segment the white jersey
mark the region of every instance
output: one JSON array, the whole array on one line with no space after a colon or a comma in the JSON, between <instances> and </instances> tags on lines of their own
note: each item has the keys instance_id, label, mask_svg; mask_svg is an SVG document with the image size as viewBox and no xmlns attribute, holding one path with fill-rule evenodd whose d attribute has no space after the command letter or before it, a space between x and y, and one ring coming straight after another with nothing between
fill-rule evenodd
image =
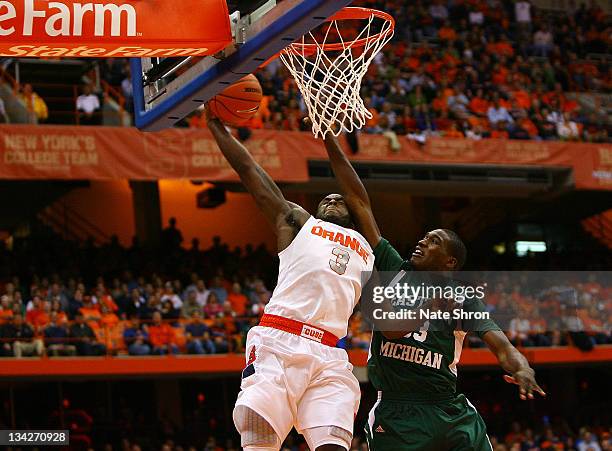
<instances>
[{"instance_id":1,"label":"white jersey","mask_svg":"<svg viewBox=\"0 0 612 451\"><path fill-rule=\"evenodd\" d=\"M347 334L348 321L361 295L362 287L367 281L367 276L373 270L374 256L371 248L363 236L354 230L342 227L332 223L317 219L311 216L288 247L279 253L280 261L278 283L268 304L265 309L265 313L280 316L310 324L325 330L340 338Z\"/></svg>"}]
</instances>

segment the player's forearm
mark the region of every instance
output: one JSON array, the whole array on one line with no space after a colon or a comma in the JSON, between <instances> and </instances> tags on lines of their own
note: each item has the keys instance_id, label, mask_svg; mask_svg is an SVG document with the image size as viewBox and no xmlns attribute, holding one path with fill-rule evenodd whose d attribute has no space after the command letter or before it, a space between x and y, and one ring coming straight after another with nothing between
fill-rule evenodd
<instances>
[{"instance_id":1,"label":"player's forearm","mask_svg":"<svg viewBox=\"0 0 612 451\"><path fill-rule=\"evenodd\" d=\"M348 201L352 198L359 201L364 204L369 205L370 203L368 194L357 173L341 148L336 138L329 133L325 139L325 145L330 161L332 169L340 186L343 195Z\"/></svg>"},{"instance_id":2,"label":"player's forearm","mask_svg":"<svg viewBox=\"0 0 612 451\"><path fill-rule=\"evenodd\" d=\"M260 165L256 162L248 150L227 131L221 122L216 119L212 119L208 121L209 128L213 134L222 153L232 167L237 173L245 187L254 198L258 206L263 212L271 224L275 226L278 215L290 209L282 193L276 184Z\"/></svg>"},{"instance_id":3,"label":"player's forearm","mask_svg":"<svg viewBox=\"0 0 612 451\"><path fill-rule=\"evenodd\" d=\"M531 370L529 363L525 357L512 344L508 344L504 349L497 354L497 356L500 366L506 371L511 374L514 374L519 371L524 370Z\"/></svg>"},{"instance_id":4,"label":"player's forearm","mask_svg":"<svg viewBox=\"0 0 612 451\"><path fill-rule=\"evenodd\" d=\"M234 137L218 119L209 119L208 124L209 128L213 135L223 155L235 171L241 176L249 170L257 166L257 162L253 158L246 148L239 142Z\"/></svg>"}]
</instances>

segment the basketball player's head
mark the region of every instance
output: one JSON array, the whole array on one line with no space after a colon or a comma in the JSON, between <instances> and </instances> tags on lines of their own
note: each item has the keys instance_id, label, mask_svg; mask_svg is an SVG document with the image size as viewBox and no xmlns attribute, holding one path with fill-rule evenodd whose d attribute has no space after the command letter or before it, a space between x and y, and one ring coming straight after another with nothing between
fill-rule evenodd
<instances>
[{"instance_id":1,"label":"basketball player's head","mask_svg":"<svg viewBox=\"0 0 612 451\"><path fill-rule=\"evenodd\" d=\"M339 225L340 226L350 228L354 228L353 221L343 197L339 194L331 194L327 196L319 203L316 214L316 218Z\"/></svg>"},{"instance_id":2,"label":"basketball player's head","mask_svg":"<svg viewBox=\"0 0 612 451\"><path fill-rule=\"evenodd\" d=\"M429 232L419 241L410 259L410 261L416 270L425 271L456 271L461 269L465 263L467 252L465 245L456 233L448 229L437 229Z\"/></svg>"}]
</instances>

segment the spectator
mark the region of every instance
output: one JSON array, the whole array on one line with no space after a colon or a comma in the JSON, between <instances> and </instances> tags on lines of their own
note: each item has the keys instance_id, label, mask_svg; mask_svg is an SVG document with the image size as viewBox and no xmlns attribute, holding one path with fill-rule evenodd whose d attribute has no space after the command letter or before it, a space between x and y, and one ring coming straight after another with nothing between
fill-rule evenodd
<instances>
[{"instance_id":1,"label":"spectator","mask_svg":"<svg viewBox=\"0 0 612 451\"><path fill-rule=\"evenodd\" d=\"M519 25L526 24L531 24L531 5L529 1L525 0L520 0L515 3L515 17L516 21Z\"/></svg>"},{"instance_id":2,"label":"spectator","mask_svg":"<svg viewBox=\"0 0 612 451\"><path fill-rule=\"evenodd\" d=\"M151 319L155 312L162 312L162 304L160 298L160 296L153 292L149 297L146 307L143 311L143 317Z\"/></svg>"},{"instance_id":3,"label":"spectator","mask_svg":"<svg viewBox=\"0 0 612 451\"><path fill-rule=\"evenodd\" d=\"M118 307L112 298L107 292L103 284L98 284L98 285L95 291L95 295L92 299L93 304L97 306L100 310L102 306L105 306L109 311L114 312L118 312Z\"/></svg>"},{"instance_id":4,"label":"spectator","mask_svg":"<svg viewBox=\"0 0 612 451\"><path fill-rule=\"evenodd\" d=\"M248 301L247 297L242 293L242 289L239 283L235 282L232 286L232 292L228 295L228 299L227 299L230 304L233 311L237 316L242 317L246 315L246 309Z\"/></svg>"},{"instance_id":5,"label":"spectator","mask_svg":"<svg viewBox=\"0 0 612 451\"><path fill-rule=\"evenodd\" d=\"M14 338L15 330L13 322L13 318L12 317L1 324L0 325L0 357L13 357L13 352L12 345Z\"/></svg>"},{"instance_id":6,"label":"spectator","mask_svg":"<svg viewBox=\"0 0 612 451\"><path fill-rule=\"evenodd\" d=\"M125 63L124 68L125 77L121 82L121 91L125 99L125 107L128 112L131 113L133 112L133 87L131 77L131 71L129 63Z\"/></svg>"},{"instance_id":7,"label":"spectator","mask_svg":"<svg viewBox=\"0 0 612 451\"><path fill-rule=\"evenodd\" d=\"M187 298L183 304L181 308L181 317L187 319L192 318L194 313L202 313L202 308L197 301L197 291L193 289L189 289L187 293Z\"/></svg>"},{"instance_id":8,"label":"spectator","mask_svg":"<svg viewBox=\"0 0 612 451\"><path fill-rule=\"evenodd\" d=\"M160 312L153 312L153 324L148 328L149 338L152 348L152 353L154 354L161 355L170 353L174 354L178 353L178 348L176 344L176 335L173 328L169 324L162 322L162 318Z\"/></svg>"},{"instance_id":9,"label":"spectator","mask_svg":"<svg viewBox=\"0 0 612 451\"><path fill-rule=\"evenodd\" d=\"M471 10L469 13L469 23L472 25L482 25L484 22L485 18L484 13L480 10Z\"/></svg>"},{"instance_id":10,"label":"spectator","mask_svg":"<svg viewBox=\"0 0 612 451\"><path fill-rule=\"evenodd\" d=\"M141 294L139 289L135 288L131 290L130 298L128 303L124 309L125 313L129 316L136 315L140 317L146 317L146 306L147 304L145 298Z\"/></svg>"},{"instance_id":11,"label":"spectator","mask_svg":"<svg viewBox=\"0 0 612 451\"><path fill-rule=\"evenodd\" d=\"M183 241L183 237L181 232L176 226L176 218L172 217L169 220L169 226L162 231L162 236L161 238L162 246L165 250L170 252L174 252L179 249Z\"/></svg>"},{"instance_id":12,"label":"spectator","mask_svg":"<svg viewBox=\"0 0 612 451\"><path fill-rule=\"evenodd\" d=\"M100 110L101 106L99 97L94 93L93 86L89 84L83 86L82 91L84 92L76 99L76 107L78 114L78 120L80 125L100 125L102 117L101 118Z\"/></svg>"},{"instance_id":13,"label":"spectator","mask_svg":"<svg viewBox=\"0 0 612 451\"><path fill-rule=\"evenodd\" d=\"M546 25L542 25L538 31L534 34L533 39L533 52L532 52L535 56L548 57L548 54L552 51L553 47L553 36L552 34Z\"/></svg>"},{"instance_id":14,"label":"spectator","mask_svg":"<svg viewBox=\"0 0 612 451\"><path fill-rule=\"evenodd\" d=\"M493 105L489 107L487 113L487 117L491 125L496 125L501 122L513 123L513 119L506 108L500 105L499 97L496 97L493 102Z\"/></svg>"},{"instance_id":15,"label":"spectator","mask_svg":"<svg viewBox=\"0 0 612 451\"><path fill-rule=\"evenodd\" d=\"M519 41L524 42L528 39L529 34L531 31L531 25L532 21L531 12L531 5L529 1L525 0L520 0L515 3L515 18L517 25L517 32Z\"/></svg>"},{"instance_id":16,"label":"spectator","mask_svg":"<svg viewBox=\"0 0 612 451\"><path fill-rule=\"evenodd\" d=\"M31 84L27 83L23 87L19 98L25 105L29 115L29 123L35 124L47 121L49 115L47 106L44 100L35 92L34 92Z\"/></svg>"},{"instance_id":17,"label":"spectator","mask_svg":"<svg viewBox=\"0 0 612 451\"><path fill-rule=\"evenodd\" d=\"M602 450L596 436L592 433L585 429L581 430L581 437L576 443L578 451L602 451Z\"/></svg>"},{"instance_id":18,"label":"spectator","mask_svg":"<svg viewBox=\"0 0 612 451\"><path fill-rule=\"evenodd\" d=\"M512 343L516 346L532 346L533 344L529 338L529 334L531 330L531 328L529 320L522 309L519 309L519 313L518 317L512 319L510 323L510 327L508 333L508 337Z\"/></svg>"},{"instance_id":19,"label":"spectator","mask_svg":"<svg viewBox=\"0 0 612 451\"><path fill-rule=\"evenodd\" d=\"M84 314L80 312L75 315L75 320L69 329L69 334L76 348L79 355L89 356L104 355L106 351L105 346L96 340L96 336L93 330L85 321Z\"/></svg>"},{"instance_id":20,"label":"spectator","mask_svg":"<svg viewBox=\"0 0 612 451\"><path fill-rule=\"evenodd\" d=\"M12 344L13 355L17 358L21 358L23 356L30 356L35 355L41 357L45 348L42 340L34 337L34 331L31 326L24 322L21 314L15 314L12 323L12 328L5 329L6 336Z\"/></svg>"},{"instance_id":21,"label":"spectator","mask_svg":"<svg viewBox=\"0 0 612 451\"><path fill-rule=\"evenodd\" d=\"M35 294L32 299L28 303L26 307L26 315L25 320L30 324L34 324L37 320L37 316L43 313L43 302L41 297Z\"/></svg>"},{"instance_id":22,"label":"spectator","mask_svg":"<svg viewBox=\"0 0 612 451\"><path fill-rule=\"evenodd\" d=\"M202 279L198 279L196 283L196 299L200 307L204 307L206 305L208 297L210 293Z\"/></svg>"},{"instance_id":23,"label":"spectator","mask_svg":"<svg viewBox=\"0 0 612 451\"><path fill-rule=\"evenodd\" d=\"M456 86L455 91L453 95L448 97L447 102L450 112L458 119L465 120L468 116L468 109L470 101L466 95L462 91L461 86Z\"/></svg>"},{"instance_id":24,"label":"spectator","mask_svg":"<svg viewBox=\"0 0 612 451\"><path fill-rule=\"evenodd\" d=\"M93 300L91 296L83 296L83 306L79 309L79 313L83 316L84 320L88 323L91 328L97 328L99 324L101 317L101 313L98 307L94 305Z\"/></svg>"},{"instance_id":25,"label":"spectator","mask_svg":"<svg viewBox=\"0 0 612 451\"><path fill-rule=\"evenodd\" d=\"M119 323L119 317L104 304L100 308L101 315L100 322L100 326L105 329L110 330L114 329Z\"/></svg>"},{"instance_id":26,"label":"spectator","mask_svg":"<svg viewBox=\"0 0 612 451\"><path fill-rule=\"evenodd\" d=\"M5 123L9 123L10 121L8 115L6 111L5 104L2 98L0 98L0 124Z\"/></svg>"},{"instance_id":27,"label":"spectator","mask_svg":"<svg viewBox=\"0 0 612 451\"><path fill-rule=\"evenodd\" d=\"M228 294L227 290L225 286L224 279L220 276L215 276L210 286L210 290L211 294L215 294L217 299L219 303L223 304L227 300ZM208 302L210 303L210 298Z\"/></svg>"},{"instance_id":28,"label":"spectator","mask_svg":"<svg viewBox=\"0 0 612 451\"><path fill-rule=\"evenodd\" d=\"M580 134L577 122L572 121L570 117L570 113L564 113L561 118L557 124L557 134L561 139L570 141L574 141L579 139Z\"/></svg>"},{"instance_id":29,"label":"spectator","mask_svg":"<svg viewBox=\"0 0 612 451\"><path fill-rule=\"evenodd\" d=\"M449 14L447 9L442 0L434 0L429 8L429 13L434 20L438 26L442 23L448 19Z\"/></svg>"},{"instance_id":30,"label":"spectator","mask_svg":"<svg viewBox=\"0 0 612 451\"><path fill-rule=\"evenodd\" d=\"M57 312L51 311L49 324L44 328L44 339L47 353L53 356L65 355L72 356L76 355L76 347L69 343L69 333L67 327L58 320Z\"/></svg>"},{"instance_id":31,"label":"spectator","mask_svg":"<svg viewBox=\"0 0 612 451\"><path fill-rule=\"evenodd\" d=\"M166 282L164 286L164 293L161 297L161 301L162 305L168 301L170 302L174 310L180 311L183 304L183 302L179 296L177 295L171 282Z\"/></svg>"},{"instance_id":32,"label":"spectator","mask_svg":"<svg viewBox=\"0 0 612 451\"><path fill-rule=\"evenodd\" d=\"M76 289L72 298L69 299L69 304L68 311L71 317L74 317L77 312L83 307L84 303L84 291L80 289Z\"/></svg>"},{"instance_id":33,"label":"spectator","mask_svg":"<svg viewBox=\"0 0 612 451\"><path fill-rule=\"evenodd\" d=\"M14 313L13 311L13 307L10 300L9 296L3 294L0 298L0 325L5 323L11 321Z\"/></svg>"},{"instance_id":34,"label":"spectator","mask_svg":"<svg viewBox=\"0 0 612 451\"><path fill-rule=\"evenodd\" d=\"M52 301L57 298L59 300L62 310L66 310L69 305L69 300L59 283L53 283L50 288L47 298L48 301Z\"/></svg>"},{"instance_id":35,"label":"spectator","mask_svg":"<svg viewBox=\"0 0 612 451\"><path fill-rule=\"evenodd\" d=\"M125 328L123 334L124 342L127 347L129 354L139 356L151 354L151 348L148 343L148 335L146 329L141 326L139 318L135 313L130 316L130 321L128 327Z\"/></svg>"},{"instance_id":36,"label":"spectator","mask_svg":"<svg viewBox=\"0 0 612 451\"><path fill-rule=\"evenodd\" d=\"M209 327L202 321L202 317L199 311L195 311L192 316L192 320L185 328L187 343L187 352L191 354L214 354L216 351L215 346L211 338Z\"/></svg>"},{"instance_id":37,"label":"spectator","mask_svg":"<svg viewBox=\"0 0 612 451\"><path fill-rule=\"evenodd\" d=\"M229 344L227 335L225 319L221 313L216 318L211 328L211 335L213 339L214 345L217 353L227 353L229 350Z\"/></svg>"},{"instance_id":38,"label":"spectator","mask_svg":"<svg viewBox=\"0 0 612 451\"><path fill-rule=\"evenodd\" d=\"M206 318L214 318L219 314L223 312L223 307L219 302L216 293L211 291L210 295L209 295L207 304L204 307L204 313Z\"/></svg>"}]
</instances>

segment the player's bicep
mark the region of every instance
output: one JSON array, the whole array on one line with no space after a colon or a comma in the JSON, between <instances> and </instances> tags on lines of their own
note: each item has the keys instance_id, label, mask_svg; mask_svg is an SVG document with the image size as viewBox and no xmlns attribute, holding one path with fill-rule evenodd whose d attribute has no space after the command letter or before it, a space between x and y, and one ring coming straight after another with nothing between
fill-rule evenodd
<instances>
[{"instance_id":1,"label":"player's bicep","mask_svg":"<svg viewBox=\"0 0 612 451\"><path fill-rule=\"evenodd\" d=\"M501 329L494 320L490 317L490 313L487 309L483 302L477 299L471 299L465 301L460 308L467 314L468 319L462 321L462 331L475 333L479 338L484 339L485 334L490 331L500 331Z\"/></svg>"}]
</instances>

